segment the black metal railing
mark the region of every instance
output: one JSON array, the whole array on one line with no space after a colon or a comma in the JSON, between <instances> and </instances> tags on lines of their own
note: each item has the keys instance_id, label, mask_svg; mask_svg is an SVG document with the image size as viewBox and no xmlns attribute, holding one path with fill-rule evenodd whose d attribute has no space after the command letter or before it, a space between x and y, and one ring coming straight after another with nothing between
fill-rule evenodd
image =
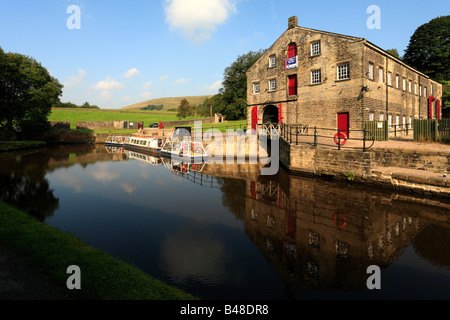
<instances>
[{"instance_id":1,"label":"black metal railing","mask_svg":"<svg viewBox=\"0 0 450 320\"><path fill-rule=\"evenodd\" d=\"M369 149L374 145L375 139L373 134L365 129L359 130L346 130L314 127L298 124L280 124L279 136L291 144L299 145L302 144L307 144L315 146L324 146L334 148L340 150L344 148L349 149L362 149L364 152Z\"/></svg>"}]
</instances>

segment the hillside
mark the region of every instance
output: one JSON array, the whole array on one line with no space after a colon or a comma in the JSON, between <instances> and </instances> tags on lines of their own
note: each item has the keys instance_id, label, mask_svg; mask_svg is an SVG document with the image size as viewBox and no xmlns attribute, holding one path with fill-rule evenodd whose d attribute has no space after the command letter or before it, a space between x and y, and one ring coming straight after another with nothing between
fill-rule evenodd
<instances>
[{"instance_id":1,"label":"hillside","mask_svg":"<svg viewBox=\"0 0 450 320\"><path fill-rule=\"evenodd\" d=\"M209 98L213 95L204 95L202 96L196 96L174 97L160 98L148 100L138 103L127 106L122 108L122 110L128 110L132 109L134 110L138 110L149 105L157 105L155 106L164 105L163 110L167 110L173 108L177 109L180 104L181 100L185 98L190 104L192 106L200 104L204 102L204 101Z\"/></svg>"}]
</instances>

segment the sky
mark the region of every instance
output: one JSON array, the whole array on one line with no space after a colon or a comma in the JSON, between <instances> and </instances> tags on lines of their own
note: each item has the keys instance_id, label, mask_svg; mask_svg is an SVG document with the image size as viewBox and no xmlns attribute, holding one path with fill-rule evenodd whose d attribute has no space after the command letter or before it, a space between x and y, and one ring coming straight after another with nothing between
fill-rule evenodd
<instances>
[{"instance_id":1,"label":"sky","mask_svg":"<svg viewBox=\"0 0 450 320\"><path fill-rule=\"evenodd\" d=\"M402 56L410 38L418 27L434 18L450 14L450 0L430 0L425 2L416 0L349 0L345 1L303 0L74 0L0 0L0 46L6 52L16 52L33 57L64 85L61 101L82 104L86 102L107 109L116 109L153 98L216 94L220 88L225 68L232 64L241 54L268 48L287 30L289 16L298 16L299 26L364 38L384 49L396 48ZM373 5L380 10L374 11Z\"/></svg>"}]
</instances>

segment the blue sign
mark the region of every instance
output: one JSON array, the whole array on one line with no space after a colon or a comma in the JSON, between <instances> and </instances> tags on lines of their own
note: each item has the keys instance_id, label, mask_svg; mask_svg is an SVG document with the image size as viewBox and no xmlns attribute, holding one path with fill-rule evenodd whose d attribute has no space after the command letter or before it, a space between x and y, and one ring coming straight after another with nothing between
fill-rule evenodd
<instances>
[{"instance_id":1,"label":"blue sign","mask_svg":"<svg viewBox=\"0 0 450 320\"><path fill-rule=\"evenodd\" d=\"M285 66L286 70L287 70L299 67L298 66L298 61L297 56L295 56L286 59Z\"/></svg>"}]
</instances>

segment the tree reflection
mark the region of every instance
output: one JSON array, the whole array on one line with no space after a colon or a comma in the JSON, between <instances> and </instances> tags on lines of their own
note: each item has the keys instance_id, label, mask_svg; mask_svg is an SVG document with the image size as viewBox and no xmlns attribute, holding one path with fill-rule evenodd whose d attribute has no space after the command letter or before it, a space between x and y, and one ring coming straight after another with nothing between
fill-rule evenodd
<instances>
[{"instance_id":1,"label":"tree reflection","mask_svg":"<svg viewBox=\"0 0 450 320\"><path fill-rule=\"evenodd\" d=\"M53 215L59 204L59 199L53 195L53 190L49 190L49 182L45 179L38 181L26 176L15 176L13 172L9 175L0 175L0 198L4 201L17 207L22 209L42 222L48 217Z\"/></svg>"}]
</instances>

